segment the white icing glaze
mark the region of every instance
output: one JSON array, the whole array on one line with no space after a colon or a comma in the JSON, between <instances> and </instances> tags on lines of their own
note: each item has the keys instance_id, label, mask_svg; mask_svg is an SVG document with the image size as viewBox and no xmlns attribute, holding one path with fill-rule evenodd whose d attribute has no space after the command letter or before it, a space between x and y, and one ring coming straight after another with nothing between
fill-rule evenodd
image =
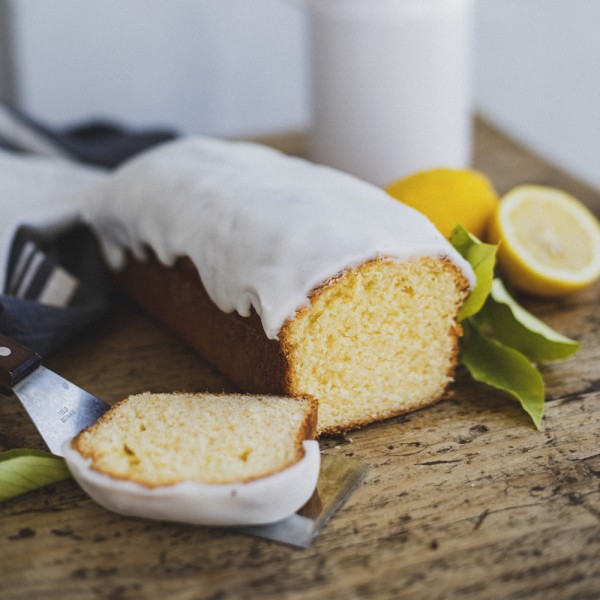
<instances>
[{"instance_id":1,"label":"white icing glaze","mask_svg":"<svg viewBox=\"0 0 600 600\"><path fill-rule=\"evenodd\" d=\"M470 267L429 221L415 210L393 199L380 189L347 174L297 158L293 158L261 145L242 142L231 142L204 137L190 137L166 144L132 160L121 168L106 183L93 203L88 218L99 233L108 260L116 269L123 265L125 248L142 258L146 244L153 249L164 264L171 265L178 256L189 256L196 266L209 296L221 310L248 316L253 305L268 337L276 339L283 324L305 303L311 290L346 269L377 257L388 257L399 261L426 256L446 257L459 266L472 286L475 277Z\"/></svg>"},{"instance_id":2,"label":"white icing glaze","mask_svg":"<svg viewBox=\"0 0 600 600\"><path fill-rule=\"evenodd\" d=\"M64 457L73 476L79 484L98 504L112 511L123 515L204 525L250 525L276 522L293 514L309 500L315 490L320 470L320 451L318 441L303 441L305 455L300 461L278 473L246 483L215 484L187 481L172 485L150 488L134 482L114 478L92 469L91 460L86 459L67 442L63 446Z\"/></svg>"}]
</instances>

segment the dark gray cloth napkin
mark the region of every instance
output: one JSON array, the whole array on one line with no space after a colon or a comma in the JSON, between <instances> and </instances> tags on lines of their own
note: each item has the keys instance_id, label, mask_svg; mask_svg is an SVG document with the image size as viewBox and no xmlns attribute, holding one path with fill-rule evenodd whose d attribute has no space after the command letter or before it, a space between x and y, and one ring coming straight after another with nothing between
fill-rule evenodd
<instances>
[{"instance_id":1,"label":"dark gray cloth napkin","mask_svg":"<svg viewBox=\"0 0 600 600\"><path fill-rule=\"evenodd\" d=\"M31 348L43 356L63 345L105 315L110 306L111 291L93 235L85 226L77 224L58 235L48 239L35 235L25 226L18 228L11 244L8 256L0 256L0 260L6 267L5 285L0 295L0 332ZM139 152L173 138L174 132L159 130L138 132L104 122L87 123L62 131L52 130L13 108L0 104L0 152L9 152L26 160L29 155L56 157L111 169ZM3 206L13 202L18 202L18 198L0 197L0 219Z\"/></svg>"}]
</instances>

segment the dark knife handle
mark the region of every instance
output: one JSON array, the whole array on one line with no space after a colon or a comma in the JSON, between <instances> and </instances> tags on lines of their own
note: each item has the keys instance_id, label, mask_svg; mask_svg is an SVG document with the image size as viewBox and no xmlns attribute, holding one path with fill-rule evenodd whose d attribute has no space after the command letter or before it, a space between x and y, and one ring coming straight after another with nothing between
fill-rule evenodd
<instances>
[{"instance_id":1,"label":"dark knife handle","mask_svg":"<svg viewBox=\"0 0 600 600\"><path fill-rule=\"evenodd\" d=\"M37 368L41 362L41 357L36 353L24 346L0 334L0 393L7 395L11 393L11 389L18 383Z\"/></svg>"}]
</instances>

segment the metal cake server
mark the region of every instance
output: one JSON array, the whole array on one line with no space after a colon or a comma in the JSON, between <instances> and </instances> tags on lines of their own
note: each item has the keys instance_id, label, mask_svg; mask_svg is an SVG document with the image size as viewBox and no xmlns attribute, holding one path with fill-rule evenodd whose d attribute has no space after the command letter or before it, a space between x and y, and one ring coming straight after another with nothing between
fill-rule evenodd
<instances>
[{"instance_id":1,"label":"metal cake server","mask_svg":"<svg viewBox=\"0 0 600 600\"><path fill-rule=\"evenodd\" d=\"M109 405L48 369L41 365L41 358L38 354L0 334L0 392L7 393L11 389L20 400L52 454L62 456L62 444L76 435L84 428L94 423L108 409Z\"/></svg>"},{"instance_id":2,"label":"metal cake server","mask_svg":"<svg viewBox=\"0 0 600 600\"><path fill-rule=\"evenodd\" d=\"M343 504L357 486L362 482L368 471L368 465L344 456L324 454L321 457L321 469L315 492L310 500L299 511L283 520L272 524L239 527L235 530L248 534L269 539L297 547L306 548L310 545L329 521L333 515Z\"/></svg>"},{"instance_id":3,"label":"metal cake server","mask_svg":"<svg viewBox=\"0 0 600 600\"><path fill-rule=\"evenodd\" d=\"M62 444L76 435L83 429L93 424L108 409L109 405L55 373L41 365L41 357L31 350L0 334L0 393L10 394L11 390L20 400L52 454L62 456ZM336 455L323 455L317 489L308 503L293 515L275 524L231 528L233 530L291 545L306 548L312 542L353 490L364 479L368 466L357 461Z\"/></svg>"}]
</instances>

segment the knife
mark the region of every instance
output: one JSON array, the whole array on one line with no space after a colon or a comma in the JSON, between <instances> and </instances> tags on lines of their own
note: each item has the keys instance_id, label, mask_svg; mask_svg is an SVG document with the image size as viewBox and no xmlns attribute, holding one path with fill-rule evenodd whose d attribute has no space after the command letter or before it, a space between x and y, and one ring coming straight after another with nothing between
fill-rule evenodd
<instances>
[{"instance_id":1,"label":"knife","mask_svg":"<svg viewBox=\"0 0 600 600\"><path fill-rule=\"evenodd\" d=\"M108 409L109 405L55 373L41 365L41 357L30 349L0 334L0 393L7 395L12 391L20 400L52 454L62 456L62 444L76 435L83 429L92 424Z\"/></svg>"}]
</instances>

